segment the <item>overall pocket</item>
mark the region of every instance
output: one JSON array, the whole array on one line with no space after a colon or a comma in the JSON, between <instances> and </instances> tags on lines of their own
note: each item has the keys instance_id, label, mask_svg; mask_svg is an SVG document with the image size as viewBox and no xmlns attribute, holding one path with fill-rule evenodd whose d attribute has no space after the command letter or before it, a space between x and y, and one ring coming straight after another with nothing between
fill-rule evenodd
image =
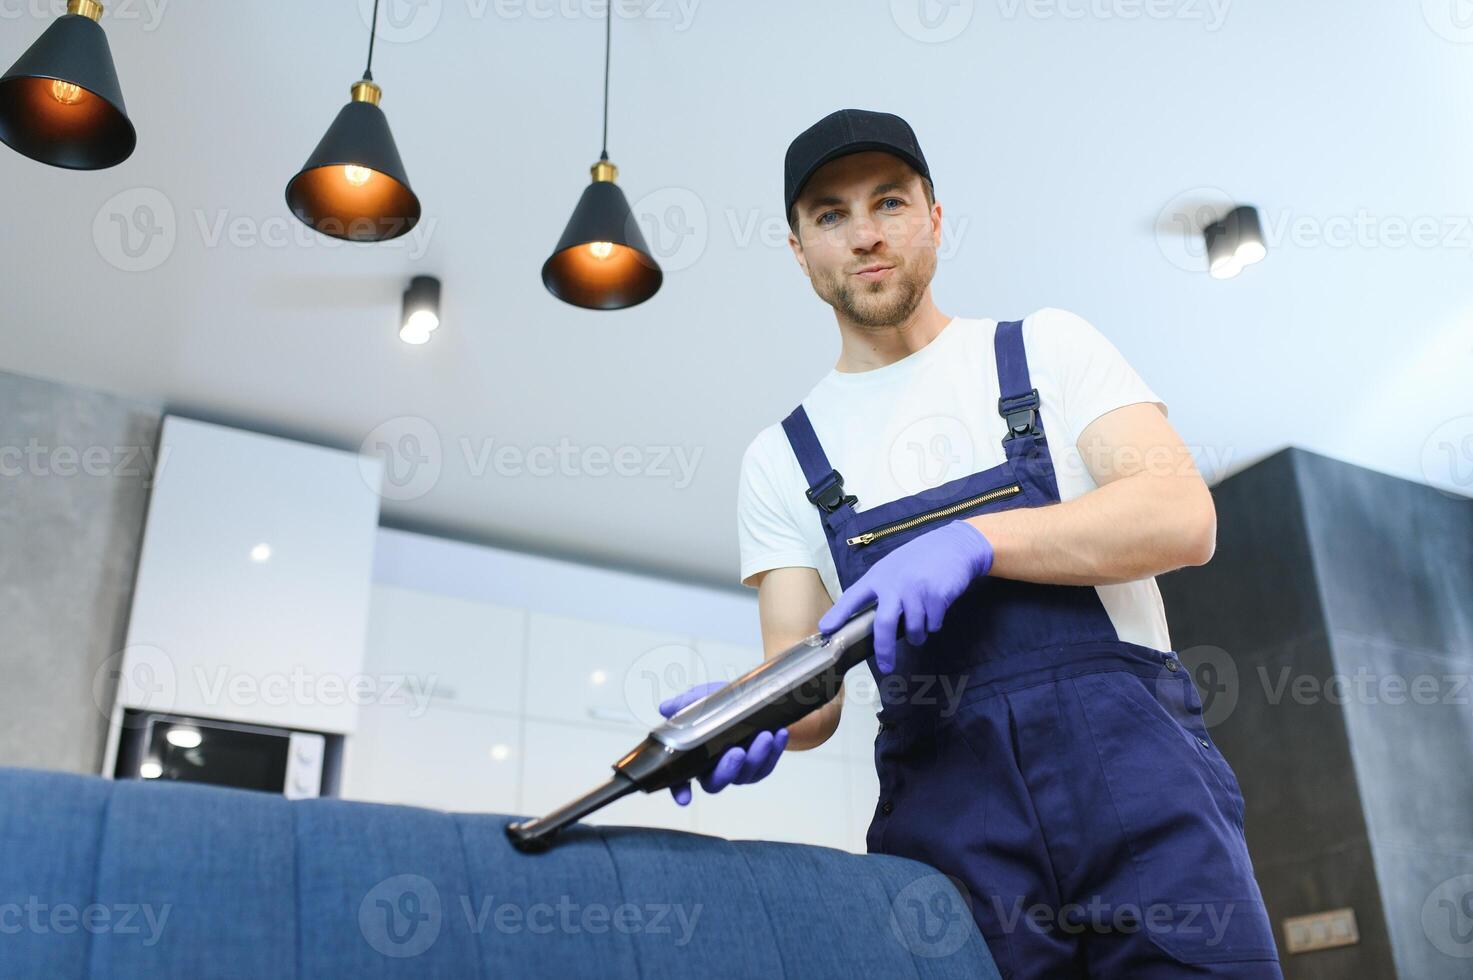
<instances>
[{"instance_id":1,"label":"overall pocket","mask_svg":"<svg viewBox=\"0 0 1473 980\"><path fill-rule=\"evenodd\" d=\"M1231 773L1190 707L1194 700L1185 672L1164 670L1165 680L1120 669L1078 677L1073 682L1094 745L1112 814L1100 813L1099 846L1108 849L1112 832L1122 836L1133 874L1107 876L1111 882L1129 882L1136 888L1113 886L1116 893L1105 897L1108 903L1136 905L1127 917L1171 958L1186 964L1278 960L1273 933L1253 872L1241 826L1241 798Z\"/></svg>"}]
</instances>

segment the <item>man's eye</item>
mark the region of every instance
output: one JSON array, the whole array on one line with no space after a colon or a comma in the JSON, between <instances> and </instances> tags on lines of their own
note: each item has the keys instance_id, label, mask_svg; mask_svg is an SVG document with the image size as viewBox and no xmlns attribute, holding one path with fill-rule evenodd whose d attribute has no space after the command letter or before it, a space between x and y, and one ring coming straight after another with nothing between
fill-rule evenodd
<instances>
[{"instance_id":1,"label":"man's eye","mask_svg":"<svg viewBox=\"0 0 1473 980\"><path fill-rule=\"evenodd\" d=\"M832 216L836 216L838 212L829 211L822 214L816 219L816 223L822 225L822 224L831 223L826 220Z\"/></svg>"},{"instance_id":2,"label":"man's eye","mask_svg":"<svg viewBox=\"0 0 1473 980\"><path fill-rule=\"evenodd\" d=\"M900 199L891 197L893 198L888 198L882 201L882 205L889 204L892 202L897 206L904 206L904 201Z\"/></svg>"}]
</instances>

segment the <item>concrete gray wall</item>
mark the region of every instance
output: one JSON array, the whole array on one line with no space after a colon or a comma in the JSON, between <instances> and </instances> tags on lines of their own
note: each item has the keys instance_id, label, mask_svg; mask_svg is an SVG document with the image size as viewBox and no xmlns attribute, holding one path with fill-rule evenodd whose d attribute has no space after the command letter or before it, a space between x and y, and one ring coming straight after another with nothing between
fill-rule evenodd
<instances>
[{"instance_id":1,"label":"concrete gray wall","mask_svg":"<svg viewBox=\"0 0 1473 980\"><path fill-rule=\"evenodd\" d=\"M161 417L161 407L0 371L0 764L96 773L100 769L116 676L109 676L109 657L122 650Z\"/></svg>"},{"instance_id":2,"label":"concrete gray wall","mask_svg":"<svg viewBox=\"0 0 1473 980\"><path fill-rule=\"evenodd\" d=\"M1282 919L1349 906L1355 909L1361 940L1354 946L1284 957L1286 980L1338 980L1345 977L1466 980L1473 972L1473 692L1465 683L1473 672L1473 501L1301 450L1289 448L1213 487L1218 514L1218 549L1211 563L1160 577L1173 640L1196 678L1213 735L1237 773L1247 802L1246 829L1254 863L1283 950ZM1419 699L1402 689L1431 677L1431 696Z\"/></svg>"}]
</instances>

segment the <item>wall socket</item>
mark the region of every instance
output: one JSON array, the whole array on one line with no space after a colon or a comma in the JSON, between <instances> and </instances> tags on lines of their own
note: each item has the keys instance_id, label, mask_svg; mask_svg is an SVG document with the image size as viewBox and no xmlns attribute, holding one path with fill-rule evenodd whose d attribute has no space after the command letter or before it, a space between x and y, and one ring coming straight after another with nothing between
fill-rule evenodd
<instances>
[{"instance_id":1,"label":"wall socket","mask_svg":"<svg viewBox=\"0 0 1473 980\"><path fill-rule=\"evenodd\" d=\"M1283 919L1283 926L1287 951L1290 955L1356 944L1360 940L1353 908L1342 908L1314 914Z\"/></svg>"}]
</instances>

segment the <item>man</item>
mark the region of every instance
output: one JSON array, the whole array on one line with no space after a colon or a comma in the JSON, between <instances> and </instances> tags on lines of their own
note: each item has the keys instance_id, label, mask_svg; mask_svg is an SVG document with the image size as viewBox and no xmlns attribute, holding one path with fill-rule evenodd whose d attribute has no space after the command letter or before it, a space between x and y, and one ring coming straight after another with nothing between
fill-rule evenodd
<instances>
[{"instance_id":1,"label":"man","mask_svg":"<svg viewBox=\"0 0 1473 980\"><path fill-rule=\"evenodd\" d=\"M758 588L762 634L769 657L817 630L829 633L869 603L877 605L872 669L882 698L875 752L881 792L867 838L868 849L923 860L958 880L1004 978L1280 978L1275 944L1243 838L1243 803L1237 781L1203 726L1197 691L1171 648L1155 575L1212 558L1216 524L1212 498L1158 399L1108 340L1080 317L1051 307L1010 323L950 316L936 309L931 289L942 225L926 162L910 126L895 115L853 109L834 112L795 138L784 171L790 247L818 296L833 308L842 345L836 366L786 419L759 434L745 453L738 501L743 583ZM834 733L842 708L841 696L790 727L732 749L700 780L709 792L769 774L786 746L813 748ZM704 684L660 706L667 715L710 689Z\"/></svg>"}]
</instances>

